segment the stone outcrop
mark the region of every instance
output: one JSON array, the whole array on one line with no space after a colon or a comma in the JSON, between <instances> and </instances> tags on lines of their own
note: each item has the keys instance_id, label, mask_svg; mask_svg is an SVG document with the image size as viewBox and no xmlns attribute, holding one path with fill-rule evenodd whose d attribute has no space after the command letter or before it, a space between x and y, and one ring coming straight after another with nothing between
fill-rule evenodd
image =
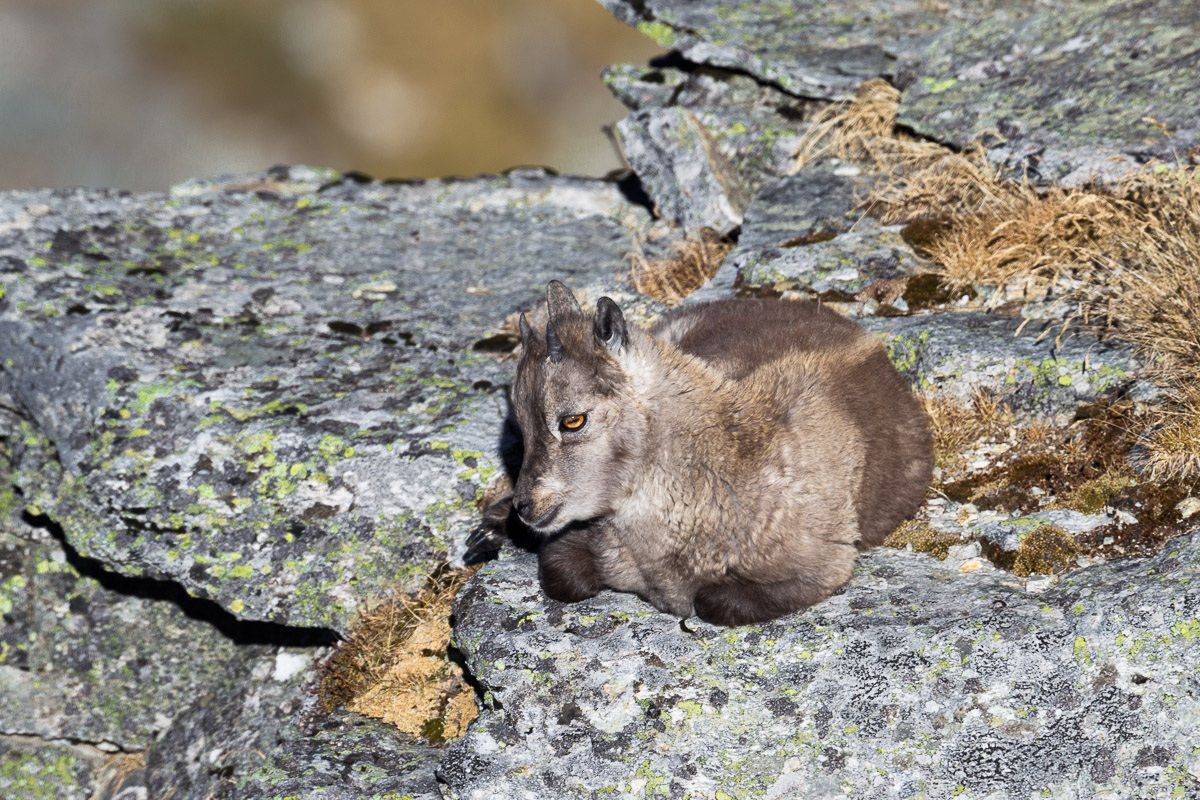
<instances>
[{"instance_id":1,"label":"stone outcrop","mask_svg":"<svg viewBox=\"0 0 1200 800\"><path fill-rule=\"evenodd\" d=\"M453 797L802 797L1027 797L1046 790L1053 797L1168 797L1195 791L1200 708L1195 661L1200 644L1200 533L1179 539L1156 558L1082 569L1046 593L1030 594L1020 580L1001 572L963 573L922 555L880 550L862 558L846 590L805 613L761 626L724 629L658 614L631 596L609 593L569 607L545 599L536 586L536 565L531 557L509 558L484 568L459 598L456 641L489 697L484 714L439 767Z\"/></svg>"},{"instance_id":2,"label":"stone outcrop","mask_svg":"<svg viewBox=\"0 0 1200 800\"><path fill-rule=\"evenodd\" d=\"M164 195L73 192L13 194L0 199L0 285L0 347L13 400L28 430L18 441L13 477L25 500L62 526L72 547L120 572L166 578L244 618L339 629L363 597L416 588L423 576L447 559L460 558L478 494L496 471L508 367L489 351L509 312L534 304L539 285L556 276L584 285L617 273L634 237L649 238L650 217L609 182L554 178L537 171L474 181L363 185L336 175L296 169L224 182L197 182Z\"/></svg>"},{"instance_id":3,"label":"stone outcrop","mask_svg":"<svg viewBox=\"0 0 1200 800\"><path fill-rule=\"evenodd\" d=\"M717 0L603 0L614 13L673 51L650 66L611 66L603 80L631 111L615 132L632 171L616 180L569 178L534 169L466 180L382 182L302 166L185 184L159 195L83 190L0 193L0 795L7 797L403 798L584 797L1200 797L1200 531L1183 534L1151 558L1107 562L1081 556L1064 578L1020 578L1002 567L1028 528L1051 526L1071 536L1123 523L1115 512L1045 510L1013 517L934 497L929 521L956 537L946 560L892 548L865 555L847 589L811 610L763 625L727 630L661 615L634 597L609 593L571 607L544 598L532 556L510 545L470 581L456 605L454 640L483 710L464 738L440 748L316 700L314 668L361 608L389 594L416 590L431 570L492 555L474 536L482 493L515 452L506 417L516 312L536 307L545 281L557 277L591 298L610 293L641 321L663 309L628 284L630 252L654 258L710 229L733 244L713 279L686 302L743 294L815 298L857 318L883 339L894 364L927 394L964 404L982 390L1013 408L1015 422L1072 420L1080 408L1116 393L1149 398L1132 351L1080 331L1059 338L1038 312L1029 320L961 308L901 229L867 217L861 202L877 178L868 165L821 157L796 170L795 148L827 101L848 98L865 79L886 78L902 89L899 119L918 135L960 148L983 134L996 163L1043 181L1102 179L1197 145L1194 10L1165 3L742 3Z\"/></svg>"}]
</instances>

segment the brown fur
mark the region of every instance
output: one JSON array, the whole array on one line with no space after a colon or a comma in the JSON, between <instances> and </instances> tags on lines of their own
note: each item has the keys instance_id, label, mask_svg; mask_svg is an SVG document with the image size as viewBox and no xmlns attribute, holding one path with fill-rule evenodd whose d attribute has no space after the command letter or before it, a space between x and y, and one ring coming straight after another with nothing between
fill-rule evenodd
<instances>
[{"instance_id":1,"label":"brown fur","mask_svg":"<svg viewBox=\"0 0 1200 800\"><path fill-rule=\"evenodd\" d=\"M525 441L524 457L513 504L530 527L548 536L540 556L542 584L550 596L570 602L592 596L605 587L637 593L662 610L728 625L762 621L819 602L847 582L858 550L877 544L920 505L931 475L931 439L921 407L876 340L852 322L812 303L765 300L732 300L691 306L667 315L648 332L628 327L613 301L602 297L594 317L584 313L565 286L553 282L548 290L549 323L544 331L522 324L524 347L513 392L514 411ZM577 433L563 429L561 418L586 413L587 425Z\"/></svg>"}]
</instances>

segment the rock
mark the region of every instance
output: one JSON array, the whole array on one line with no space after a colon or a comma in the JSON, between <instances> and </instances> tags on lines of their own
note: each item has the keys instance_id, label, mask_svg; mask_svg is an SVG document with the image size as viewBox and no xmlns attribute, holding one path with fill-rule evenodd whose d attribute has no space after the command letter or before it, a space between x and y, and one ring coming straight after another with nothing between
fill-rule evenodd
<instances>
[{"instance_id":1,"label":"rock","mask_svg":"<svg viewBox=\"0 0 1200 800\"><path fill-rule=\"evenodd\" d=\"M1022 175L1074 185L1123 174L1152 157L1171 161L1200 142L1200 116L1193 76L1200 64L1191 43L1200 27L1200 12L1191 6L1153 0L1131 4L1107 0L1098 4L1044 3L881 3L864 0L838 4L836 9L818 5L730 3L711 0L601 0L617 16L691 62L742 71L799 98L845 99L865 80L884 76L906 90L899 121L926 136L961 148L983 136L993 158Z\"/></svg>"},{"instance_id":2,"label":"rock","mask_svg":"<svg viewBox=\"0 0 1200 800\"><path fill-rule=\"evenodd\" d=\"M437 564L462 557L478 494L498 469L497 442L507 409L501 388L513 368L490 351L514 341L496 333L510 312L535 305L549 277L583 286L619 271L635 237L649 248L655 239L646 210L626 200L615 184L519 170L502 177L401 184L359 183L333 173L297 168L181 186L168 196L81 191L0 194L0 350L6 359L0 372L29 427L13 470L26 502L62 525L72 546L121 572L169 579L243 617L297 625L342 627L361 600L393 589L412 590Z\"/></svg>"},{"instance_id":3,"label":"rock","mask_svg":"<svg viewBox=\"0 0 1200 800\"><path fill-rule=\"evenodd\" d=\"M987 138L991 158L1009 165L1020 174L1071 185L1125 173L1154 158L1172 161L1200 142L1200 89L1194 79L1200 64L1194 41L1200 30L1200 7L1156 0L1131 3L1111 1L1087 4L1057 3L1029 7L1034 13L982 15L969 25L947 25L933 41L912 70L921 77L906 90L901 106L900 122L929 137L961 147L982 136Z\"/></svg>"},{"instance_id":4,"label":"rock","mask_svg":"<svg viewBox=\"0 0 1200 800\"><path fill-rule=\"evenodd\" d=\"M991 546L1014 554L1019 549L1023 535L1039 527L1049 525L1072 535L1084 534L1113 523L1106 514L1086 514L1069 509L1053 509L995 522L987 523L976 527L973 534Z\"/></svg>"},{"instance_id":5,"label":"rock","mask_svg":"<svg viewBox=\"0 0 1200 800\"><path fill-rule=\"evenodd\" d=\"M743 75L715 69L685 71L679 68L618 66L605 71L605 81L616 96L635 111L615 128L622 150L662 215L694 234L706 226L725 234L741 223L749 198L768 182L791 171L806 112L803 102Z\"/></svg>"},{"instance_id":6,"label":"rock","mask_svg":"<svg viewBox=\"0 0 1200 800\"><path fill-rule=\"evenodd\" d=\"M738 271L743 289L750 291L765 288L831 304L847 315L857 317L875 313L902 314L912 309L923 296L914 289L930 286L940 298L946 293L937 287L937 278L903 241L895 228L884 228L865 220L860 229L840 235L828 241L788 248L740 248L730 256L731 265Z\"/></svg>"},{"instance_id":7,"label":"rock","mask_svg":"<svg viewBox=\"0 0 1200 800\"><path fill-rule=\"evenodd\" d=\"M708 299L737 287L741 292L787 292L831 303L853 316L884 311L901 314L911 308L905 297L913 298L913 307L920 304L909 285L911 277L924 271L935 285L938 279L900 236L900 227L883 227L858 209L872 182L854 165L828 159L806 166L802 171L769 184L756 197L748 211L738 243L700 299ZM946 291L934 291L942 299Z\"/></svg>"},{"instance_id":8,"label":"rock","mask_svg":"<svg viewBox=\"0 0 1200 800\"><path fill-rule=\"evenodd\" d=\"M14 800L93 800L96 796L94 787L106 787L114 777L114 762L123 759L89 747L62 742L45 741L31 737L0 736L0 796Z\"/></svg>"},{"instance_id":9,"label":"rock","mask_svg":"<svg viewBox=\"0 0 1200 800\"><path fill-rule=\"evenodd\" d=\"M1164 797L1197 789L1200 703L1200 533L1174 540L1159 556L1080 569L1037 596L1002 571L961 572L929 557L886 549L864 555L847 589L807 611L764 625L725 630L660 614L633 596L607 592L576 606L547 601L538 587L534 560L526 555L501 560L478 573L458 601L456 641L490 702L467 736L454 744L438 770L448 798L642 796L859 798L904 796L1023 798L1045 791L1060 797Z\"/></svg>"},{"instance_id":10,"label":"rock","mask_svg":"<svg viewBox=\"0 0 1200 800\"><path fill-rule=\"evenodd\" d=\"M179 698L236 685L246 667L246 651L206 622L189 618L184 609L170 602L170 589L150 581L126 580L94 570L86 577L79 568L95 567L70 554L48 532L25 523L18 514L20 504L13 490L11 470L15 441L32 435L5 406L0 397L0 614L4 623L0 631L0 734L21 737L27 750L37 741L62 740L127 752L145 748L178 711Z\"/></svg>"},{"instance_id":11,"label":"rock","mask_svg":"<svg viewBox=\"0 0 1200 800\"><path fill-rule=\"evenodd\" d=\"M0 731L6 734L68 740L129 750L142 750L171 722L181 700L205 691L235 687L246 668L246 653L206 623L191 620L173 603L119 594L76 572L55 541L28 541L0 533L0 608L6 621L0 636Z\"/></svg>"},{"instance_id":12,"label":"rock","mask_svg":"<svg viewBox=\"0 0 1200 800\"><path fill-rule=\"evenodd\" d=\"M1193 496L1189 496L1177 504L1176 509L1180 515L1181 519L1186 520L1200 512L1200 498Z\"/></svg>"},{"instance_id":13,"label":"rock","mask_svg":"<svg viewBox=\"0 0 1200 800\"><path fill-rule=\"evenodd\" d=\"M1053 576L1067 571L1080 564L1081 548L1077 540L1079 536L1112 524L1114 520L1106 514L1086 514L1068 509L1051 509L1017 517L975 525L972 531L989 560L998 566L1020 576Z\"/></svg>"},{"instance_id":14,"label":"rock","mask_svg":"<svg viewBox=\"0 0 1200 800\"><path fill-rule=\"evenodd\" d=\"M903 317L863 319L861 324L883 336L893 364L923 391L968 402L974 390L985 389L1010 403L1016 411L1029 415L1070 417L1078 406L1135 379L1137 365L1128 349L1099 342L1087 334L1069 334L1058 347L1052 332L1040 341L1032 329L1017 336L1022 321L978 312L945 312Z\"/></svg>"},{"instance_id":15,"label":"rock","mask_svg":"<svg viewBox=\"0 0 1200 800\"><path fill-rule=\"evenodd\" d=\"M670 108L637 112L616 124L616 132L624 157L637 172L648 193L655 201L657 212L664 218L688 231L696 231L708 227L724 235L739 226L749 196L739 177L719 149L705 126L686 109Z\"/></svg>"},{"instance_id":16,"label":"rock","mask_svg":"<svg viewBox=\"0 0 1200 800\"><path fill-rule=\"evenodd\" d=\"M634 26L661 45L675 50L691 62L741 70L796 96L829 99L847 99L861 82L873 78L895 76L898 56L919 53L932 32L951 24L969 25L1003 5L992 2L939 4L913 2L893 3L864 0L838 3L835 8L819 4L724 2L720 0L600 0L616 17Z\"/></svg>"},{"instance_id":17,"label":"rock","mask_svg":"<svg viewBox=\"0 0 1200 800\"><path fill-rule=\"evenodd\" d=\"M283 683L271 680L267 661L256 677L263 682L252 684L244 694L206 697L184 716L148 751L145 772L132 776L120 788L126 791L145 790L148 797L202 797L214 800L252 800L270 797L318 797L330 800L366 800L370 798L410 798L414 800L441 800L432 769L440 751L401 736L393 727L340 711L324 714L313 712L303 677Z\"/></svg>"},{"instance_id":18,"label":"rock","mask_svg":"<svg viewBox=\"0 0 1200 800\"><path fill-rule=\"evenodd\" d=\"M834 160L824 160L805 167L801 172L777 180L766 186L755 196L738 243L738 250L759 250L767 248L798 248L818 242L827 241L854 228L865 216L857 207L871 184L860 175L857 167Z\"/></svg>"},{"instance_id":19,"label":"rock","mask_svg":"<svg viewBox=\"0 0 1200 800\"><path fill-rule=\"evenodd\" d=\"M119 576L76 556L45 531L22 522L9 501L7 515L0 515L0 698L0 796L8 798L264 797L323 790L328 798L367 798L391 791L417 799L439 797L431 782L436 749L405 738L391 727L340 712L327 715L313 711L313 666L320 651L310 647L271 647L253 640L303 640L306 632L239 622L207 601L190 600L175 584ZM0 407L0 486L9 487L13 439L30 436Z\"/></svg>"}]
</instances>

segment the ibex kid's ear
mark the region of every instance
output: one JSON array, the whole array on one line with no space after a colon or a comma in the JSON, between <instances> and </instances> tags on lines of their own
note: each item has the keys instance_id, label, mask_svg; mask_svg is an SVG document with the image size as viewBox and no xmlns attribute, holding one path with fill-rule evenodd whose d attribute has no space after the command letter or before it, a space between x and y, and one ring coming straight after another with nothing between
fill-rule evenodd
<instances>
[{"instance_id":1,"label":"ibex kid's ear","mask_svg":"<svg viewBox=\"0 0 1200 800\"><path fill-rule=\"evenodd\" d=\"M615 353L625 346L628 335L626 322L618 305L610 298L606 296L600 298L597 302L593 327L594 335L598 342L611 352Z\"/></svg>"}]
</instances>

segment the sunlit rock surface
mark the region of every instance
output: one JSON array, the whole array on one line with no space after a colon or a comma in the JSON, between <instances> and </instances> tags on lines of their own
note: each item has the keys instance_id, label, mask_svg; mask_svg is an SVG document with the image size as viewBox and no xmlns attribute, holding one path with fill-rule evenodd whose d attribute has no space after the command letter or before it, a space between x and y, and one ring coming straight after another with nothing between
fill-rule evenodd
<instances>
[{"instance_id":1,"label":"sunlit rock surface","mask_svg":"<svg viewBox=\"0 0 1200 800\"><path fill-rule=\"evenodd\" d=\"M614 132L631 170L614 181L559 177L536 169L465 180L386 183L301 166L186 184L162 194L50 190L0 194L0 796L9 797L399 798L802 797L1127 798L1200 797L1200 533L1181 536L1152 558L1087 564L1059 579L1019 579L1000 564L1028 526L1049 524L1070 537L1109 523L1109 515L1051 510L1014 519L944 501L930 523L963 534L945 560L886 548L864 555L848 588L814 608L764 625L725 630L663 616L632 596L609 593L572 607L545 599L532 557L509 546L469 583L456 608L454 639L484 711L464 738L442 749L316 701L316 665L366 602L418 587L430 570L488 554L471 546L481 493L515 451L504 427L516 312L535 308L547 279L564 279L590 301L607 292L642 322L664 308L628 285L631 252L652 259L711 228L734 245L711 281L686 302L743 295L815 298L857 318L882 338L894 365L926 394L966 404L981 390L1012 407L1015 421L1069 421L1111 392L1150 395L1130 351L1082 332L1063 332L1051 306L984 314L938 284L907 231L865 215L873 168L823 155L797 169L796 148L827 100L849 97L863 80L884 77L902 89L900 120L922 136L958 147L984 134L994 159L1037 180L1100 177L1196 145L1194 11L1163 3L753 3L604 0L611 10L674 52L651 65L610 67L604 82L631 110Z\"/></svg>"},{"instance_id":2,"label":"sunlit rock surface","mask_svg":"<svg viewBox=\"0 0 1200 800\"><path fill-rule=\"evenodd\" d=\"M663 615L631 596L607 592L592 600L569 606L547 600L536 585L536 562L526 555L502 560L477 574L459 599L456 640L485 693L485 712L465 738L456 742L438 770L454 798L612 796L822 798L955 797L1154 797L1189 796L1197 786L1200 706L1200 534L1180 538L1154 559L1119 562L1078 571L1042 594L1028 594L1020 580L1000 571L964 574L927 556L883 549L862 557L848 588L810 610L764 625L725 629Z\"/></svg>"}]
</instances>

